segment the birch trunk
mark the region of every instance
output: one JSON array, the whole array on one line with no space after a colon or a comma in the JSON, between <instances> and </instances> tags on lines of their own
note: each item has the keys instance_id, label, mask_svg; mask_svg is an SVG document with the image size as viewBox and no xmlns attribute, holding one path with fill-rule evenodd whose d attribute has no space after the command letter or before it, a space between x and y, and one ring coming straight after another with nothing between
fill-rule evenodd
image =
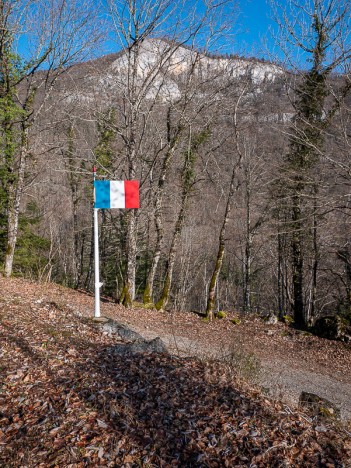
<instances>
[{"instance_id":1,"label":"birch trunk","mask_svg":"<svg viewBox=\"0 0 351 468\"><path fill-rule=\"evenodd\" d=\"M136 174L137 142L138 102L137 77L137 72L139 64L139 52L138 37L136 34L135 42L128 52L128 78L127 89L125 97L125 125L126 131L125 140L128 164L129 166L128 176L131 180L135 178ZM136 265L137 235L136 210L130 210L127 215L126 255L126 269L124 281L124 285L120 301L125 307L131 307L135 296Z\"/></svg>"},{"instance_id":2,"label":"birch trunk","mask_svg":"<svg viewBox=\"0 0 351 468\"><path fill-rule=\"evenodd\" d=\"M183 187L181 201L181 206L176 223L170 248L168 257L167 268L164 284L160 299L156 304L156 309L159 310L163 309L167 306L169 299L176 257L176 254L181 233L185 220L189 196L191 192L195 177L194 169L196 158L194 153L197 149L200 143L198 142L192 143L191 126L189 132L189 147L186 155L182 173L182 177Z\"/></svg>"},{"instance_id":3,"label":"birch trunk","mask_svg":"<svg viewBox=\"0 0 351 468\"><path fill-rule=\"evenodd\" d=\"M122 304L126 307L131 307L135 296L136 267L136 254L137 250L136 233L137 222L136 221L136 210L131 210L128 214L126 243L127 259L126 271L124 287L122 294L121 299Z\"/></svg>"},{"instance_id":4,"label":"birch trunk","mask_svg":"<svg viewBox=\"0 0 351 468\"><path fill-rule=\"evenodd\" d=\"M165 182L167 175L168 169L176 148L176 142L175 142L167 152L164 159L161 172L158 183L158 186L155 197L155 217L156 239L156 243L150 269L148 275L144 292L143 300L144 304L153 302L154 285L154 281L161 254L162 243L164 235L164 231L162 215L163 199Z\"/></svg>"},{"instance_id":5,"label":"birch trunk","mask_svg":"<svg viewBox=\"0 0 351 468\"><path fill-rule=\"evenodd\" d=\"M4 263L4 272L6 277L10 277L12 273L15 249L17 241L19 220L20 204L23 191L25 174L27 150L28 138L28 127L22 130L21 148L19 160L19 164L16 181L11 183L8 190L8 195L9 199L8 202L7 225L7 239Z\"/></svg>"}]
</instances>

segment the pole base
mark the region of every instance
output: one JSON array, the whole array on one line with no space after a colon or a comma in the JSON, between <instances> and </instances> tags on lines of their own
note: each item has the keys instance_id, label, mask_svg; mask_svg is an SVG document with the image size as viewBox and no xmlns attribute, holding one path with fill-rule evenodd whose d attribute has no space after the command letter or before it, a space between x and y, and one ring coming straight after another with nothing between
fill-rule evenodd
<instances>
[{"instance_id":1,"label":"pole base","mask_svg":"<svg viewBox=\"0 0 351 468\"><path fill-rule=\"evenodd\" d=\"M93 317L92 320L93 322L100 323L105 323L109 321L110 319L106 317L101 316L99 317Z\"/></svg>"}]
</instances>

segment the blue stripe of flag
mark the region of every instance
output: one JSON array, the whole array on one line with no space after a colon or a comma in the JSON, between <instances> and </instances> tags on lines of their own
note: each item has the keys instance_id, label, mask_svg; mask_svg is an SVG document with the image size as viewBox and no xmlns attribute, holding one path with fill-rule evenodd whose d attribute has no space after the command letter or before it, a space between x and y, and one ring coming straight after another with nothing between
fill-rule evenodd
<instances>
[{"instance_id":1,"label":"blue stripe of flag","mask_svg":"<svg viewBox=\"0 0 351 468\"><path fill-rule=\"evenodd\" d=\"M110 181L106 180L97 180L99 181L94 181L95 193L95 203L94 208L109 209L110 207Z\"/></svg>"}]
</instances>

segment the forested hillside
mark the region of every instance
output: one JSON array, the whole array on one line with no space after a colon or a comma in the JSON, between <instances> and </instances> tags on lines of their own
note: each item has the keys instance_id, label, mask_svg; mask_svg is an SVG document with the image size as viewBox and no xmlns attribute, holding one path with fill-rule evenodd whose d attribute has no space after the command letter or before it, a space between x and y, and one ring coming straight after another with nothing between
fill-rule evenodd
<instances>
[{"instance_id":1,"label":"forested hillside","mask_svg":"<svg viewBox=\"0 0 351 468\"><path fill-rule=\"evenodd\" d=\"M310 33L307 39L295 29L290 37L309 57L305 70L237 56L210 53L212 27L220 18L214 6L199 20L198 29L181 29L178 21L168 28L167 39L159 34L158 24L170 14L166 1L157 10L147 1L136 21L132 11L111 10L121 34L123 47L115 54L84 62L84 50L53 48L53 37L41 61L24 64L13 52L14 36L10 29L12 14L6 15L7 2L2 3L1 55L0 258L5 275L21 275L42 281L54 281L76 288L93 290L93 199L92 166L97 166L98 178L112 180L136 179L140 181L141 210L100 210L101 274L104 294L128 306L135 300L159 309L192 310L207 314L209 318L219 310L233 310L290 316L301 327L312 325L318 317L337 314L350 320L351 290L350 209L350 99L349 41L343 34L348 6L328 10L317 0L310 11L296 8L297 21L304 22Z\"/></svg>"}]
</instances>

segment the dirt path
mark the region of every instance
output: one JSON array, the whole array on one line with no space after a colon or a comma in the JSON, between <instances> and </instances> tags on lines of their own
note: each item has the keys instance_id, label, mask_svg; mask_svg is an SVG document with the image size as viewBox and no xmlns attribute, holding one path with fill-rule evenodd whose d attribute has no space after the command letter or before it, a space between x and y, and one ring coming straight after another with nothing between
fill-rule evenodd
<instances>
[{"instance_id":1,"label":"dirt path","mask_svg":"<svg viewBox=\"0 0 351 468\"><path fill-rule=\"evenodd\" d=\"M230 359L241 369L243 375L251 372L260 386L272 396L283 400L289 405L296 405L301 391L314 393L333 402L341 410L342 419L351 419L351 345L322 339L290 329L285 324L268 325L258 318L248 318L236 326L230 321L231 315L225 319L207 323L194 314L181 312L171 314L138 308L128 310L113 303L107 302L102 304L102 314L127 326L148 339L160 337L172 353L203 358ZM83 293L52 284L39 284L17 279L6 280L0 277L0 298L3 303L10 304L19 301L29 302L34 311L37 304L54 302L58 309L68 309L87 317L91 317L93 313L93 297ZM257 374L258 361L261 368Z\"/></svg>"},{"instance_id":2,"label":"dirt path","mask_svg":"<svg viewBox=\"0 0 351 468\"><path fill-rule=\"evenodd\" d=\"M260 368L258 374L253 376L255 383L265 389L269 395L280 400L293 407L297 406L301 392L307 392L316 394L334 403L340 410L342 419L347 420L351 420L351 384L339 381L332 377L303 369L295 368L291 367L291 364L273 355L271 359L260 359ZM181 355L190 356L196 356L202 358L223 359L231 350L224 347L209 350L201 342L180 336L165 334L155 331L149 331L142 328L133 326L132 329L140 334L147 339L152 339L158 336L161 338L171 352Z\"/></svg>"}]
</instances>

